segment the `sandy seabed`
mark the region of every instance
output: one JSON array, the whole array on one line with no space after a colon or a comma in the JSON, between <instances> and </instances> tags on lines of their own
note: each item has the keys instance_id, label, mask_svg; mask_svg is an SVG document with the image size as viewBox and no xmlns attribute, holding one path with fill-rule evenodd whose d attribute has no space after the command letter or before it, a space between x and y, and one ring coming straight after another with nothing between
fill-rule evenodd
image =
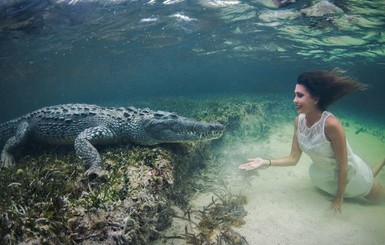
<instances>
[{"instance_id":1,"label":"sandy seabed","mask_svg":"<svg viewBox=\"0 0 385 245\"><path fill-rule=\"evenodd\" d=\"M293 131L293 124L285 123L273 132L266 141L253 143L252 139L237 142L223 150L228 162L224 175L232 194L242 194L247 196L248 202L245 206L247 214L244 218L245 224L236 230L252 245L257 244L299 244L314 245L318 244L359 245L365 244L370 245L385 244L385 204L372 204L362 199L345 199L341 214L333 212L330 207L332 197L317 189L312 183L308 174L308 170L310 163L310 158L303 153L299 163L293 167L272 167L267 169L244 172L237 169L238 165L248 158L260 156L266 158L272 158L287 155L290 150ZM355 126L351 124L346 130L347 137L354 151L371 166L383 159L385 155L385 141L366 132L358 133L356 129L359 125ZM193 208L200 209L211 202L214 193L202 193L196 195L191 204ZM168 230L168 234L184 233L184 226L175 221L173 227ZM377 177L384 186L385 184L385 168ZM170 244L185 244L184 242L175 240L166 242Z\"/></svg>"}]
</instances>

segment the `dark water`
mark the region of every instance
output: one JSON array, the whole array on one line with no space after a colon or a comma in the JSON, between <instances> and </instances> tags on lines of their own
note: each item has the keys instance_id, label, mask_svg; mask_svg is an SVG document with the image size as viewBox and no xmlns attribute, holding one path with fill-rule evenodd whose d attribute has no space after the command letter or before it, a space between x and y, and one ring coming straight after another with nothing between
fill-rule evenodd
<instances>
[{"instance_id":1,"label":"dark water","mask_svg":"<svg viewBox=\"0 0 385 245\"><path fill-rule=\"evenodd\" d=\"M384 121L385 34L383 28L385 24L385 8L382 1L332 1L323 8L315 9L316 4L327 1L298 1L285 7L278 7L270 0L250 1L217 1L203 0L199 1L177 0L152 1L68 0L1 0L0 8L0 121L5 121L43 106L62 103L83 102L89 103L125 105L150 97L209 95L213 94L270 93L292 93L297 75L304 70L342 68L361 81L372 85L372 89L352 95L340 102L360 112L375 116Z\"/></svg>"}]
</instances>

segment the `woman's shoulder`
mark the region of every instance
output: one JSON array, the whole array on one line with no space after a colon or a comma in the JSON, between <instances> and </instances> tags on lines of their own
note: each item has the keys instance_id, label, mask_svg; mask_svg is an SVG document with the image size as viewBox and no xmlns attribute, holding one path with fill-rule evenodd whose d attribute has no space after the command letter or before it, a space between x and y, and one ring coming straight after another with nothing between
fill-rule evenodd
<instances>
[{"instance_id":1,"label":"woman's shoulder","mask_svg":"<svg viewBox=\"0 0 385 245\"><path fill-rule=\"evenodd\" d=\"M342 130L342 131L344 130L342 125L338 118L334 116L334 115L330 113L325 120L325 131L326 135L330 135L330 133L334 133Z\"/></svg>"},{"instance_id":2,"label":"woman's shoulder","mask_svg":"<svg viewBox=\"0 0 385 245\"><path fill-rule=\"evenodd\" d=\"M341 124L338 118L331 113L326 111L324 112L326 116L325 121L325 127L329 127L340 126Z\"/></svg>"},{"instance_id":3,"label":"woman's shoulder","mask_svg":"<svg viewBox=\"0 0 385 245\"><path fill-rule=\"evenodd\" d=\"M303 119L304 117L305 119L305 114L303 113L299 114L298 114L295 119L295 122L299 122L298 121Z\"/></svg>"},{"instance_id":4,"label":"woman's shoulder","mask_svg":"<svg viewBox=\"0 0 385 245\"><path fill-rule=\"evenodd\" d=\"M299 121L302 116L301 115L303 114L300 114L296 116L294 121L295 125L297 125Z\"/></svg>"}]
</instances>

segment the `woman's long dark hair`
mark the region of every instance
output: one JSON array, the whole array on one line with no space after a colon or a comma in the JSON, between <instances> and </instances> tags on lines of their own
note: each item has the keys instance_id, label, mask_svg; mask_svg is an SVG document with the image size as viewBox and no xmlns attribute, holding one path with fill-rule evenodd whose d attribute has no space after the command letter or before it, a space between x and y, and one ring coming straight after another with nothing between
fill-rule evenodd
<instances>
[{"instance_id":1,"label":"woman's long dark hair","mask_svg":"<svg viewBox=\"0 0 385 245\"><path fill-rule=\"evenodd\" d=\"M354 91L361 90L365 90L368 86L365 84L359 82L348 76L344 76L344 71L338 68L336 68L331 71L327 71L321 70L305 72L299 75L297 79L297 84L300 84L306 87L310 94L314 97L319 97L318 108L322 110L326 110L328 106L329 106L339 99L348 94Z\"/></svg>"}]
</instances>

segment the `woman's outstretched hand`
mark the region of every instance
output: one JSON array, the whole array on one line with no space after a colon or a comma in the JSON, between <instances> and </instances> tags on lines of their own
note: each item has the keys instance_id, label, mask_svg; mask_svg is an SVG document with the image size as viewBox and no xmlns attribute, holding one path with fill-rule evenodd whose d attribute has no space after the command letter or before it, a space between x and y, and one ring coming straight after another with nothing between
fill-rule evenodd
<instances>
[{"instance_id":1,"label":"woman's outstretched hand","mask_svg":"<svg viewBox=\"0 0 385 245\"><path fill-rule=\"evenodd\" d=\"M248 159L248 161L246 163L242 164L238 167L240 170L251 170L269 166L269 161L261 158L254 158L252 159Z\"/></svg>"}]
</instances>

